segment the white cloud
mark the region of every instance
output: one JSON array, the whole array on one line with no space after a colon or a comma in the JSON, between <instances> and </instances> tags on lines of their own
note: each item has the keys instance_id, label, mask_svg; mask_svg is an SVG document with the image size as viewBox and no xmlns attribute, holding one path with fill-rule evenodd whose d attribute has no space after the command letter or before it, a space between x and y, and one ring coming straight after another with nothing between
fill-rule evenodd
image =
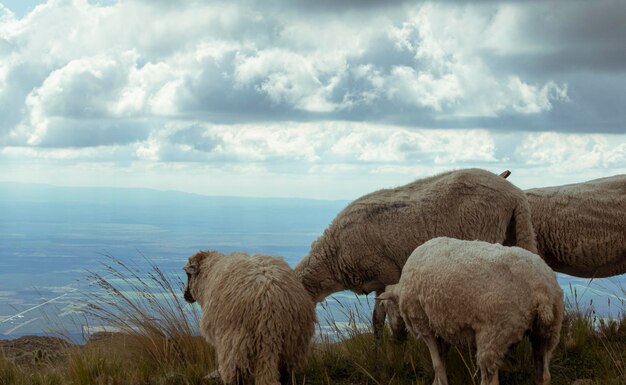
<instances>
[{"instance_id":1,"label":"white cloud","mask_svg":"<svg viewBox=\"0 0 626 385\"><path fill-rule=\"evenodd\" d=\"M412 101L415 105L430 107L447 115L458 116L483 116L492 117L503 113L536 114L551 110L555 101L562 102L568 101L567 85L549 81L541 85L530 85L515 75L506 76L493 71L483 57L484 40L489 38L500 19L492 20L490 14L495 13L514 17L515 13L510 11L499 12L496 6L491 5L450 9L450 5L437 5L428 3L409 15L408 19L399 26L391 28L389 34L398 49L411 52L419 69L405 66L397 66L393 68L389 77L381 86L388 90L395 97L403 101Z\"/></svg>"},{"instance_id":2,"label":"white cloud","mask_svg":"<svg viewBox=\"0 0 626 385\"><path fill-rule=\"evenodd\" d=\"M34 129L28 140L29 144L39 144L47 129L49 118L54 117L67 117L91 119L105 117L109 115L110 104L115 101L117 93L125 82L127 75L127 68L117 61L106 57L93 57L91 58L73 60L63 67L52 72L46 79L41 86L32 91L27 97L26 104L30 111L30 124Z\"/></svg>"},{"instance_id":3,"label":"white cloud","mask_svg":"<svg viewBox=\"0 0 626 385\"><path fill-rule=\"evenodd\" d=\"M523 188L576 182L626 172L626 135L605 136L592 134L522 133L504 135L486 130L428 130L345 122L224 125L212 125L180 122L166 124L145 140L133 144L67 149L63 148L7 147L0 150L0 163L4 166L0 179L75 185L93 185L138 186L191 191L212 194L280 196L293 196L336 199L353 198L378 188L397 186L418 178L453 169L473 167L485 168L497 173L509 168L512 172L511 181Z\"/></svg>"},{"instance_id":4,"label":"white cloud","mask_svg":"<svg viewBox=\"0 0 626 385\"><path fill-rule=\"evenodd\" d=\"M517 156L528 165L543 165L553 167L561 171L570 173L586 169L620 167L626 166L626 135L587 135L565 134L550 132L535 134L528 134L521 146L519 147Z\"/></svg>"},{"instance_id":5,"label":"white cloud","mask_svg":"<svg viewBox=\"0 0 626 385\"><path fill-rule=\"evenodd\" d=\"M4 124L13 144L45 145L46 127L52 119L89 119L96 117L111 119L168 119L192 115L200 121L210 121L217 116L236 122L244 117L263 115L265 120L294 118L302 113L359 121L364 111L378 121L408 120L403 115L411 113L430 123L468 117L496 117L502 115L537 115L569 100L567 83L561 81L526 79L522 74L507 72L493 67L484 55L485 51L503 54L502 41L493 40L500 32L514 37L519 24L527 22L527 7L494 5L457 6L453 4L425 4L384 8L341 16L318 11L303 18L289 8L283 12L268 12L259 6L244 7L236 3L181 3L174 7L165 3L121 1L106 7L79 0L50 0L19 20L3 8L0 20L0 100L8 100L1 112L9 117ZM505 31L506 20L522 20Z\"/></svg>"},{"instance_id":6,"label":"white cloud","mask_svg":"<svg viewBox=\"0 0 626 385\"><path fill-rule=\"evenodd\" d=\"M567 179L568 168L587 177L624 170L625 136L588 135L597 129L623 134L626 116L620 103L624 90L623 41L613 37L625 28L619 22L626 7L604 0L591 7L583 2L568 3L558 10L543 4L481 2L461 5L454 2L399 3L391 6L312 5L301 2L215 2L119 1L103 7L84 0L50 0L21 19L0 6L0 158L4 176L31 177L19 163L70 167L84 177L90 164L110 176L123 171L114 164L121 158L136 178L142 171L154 176L159 166L170 169L169 177L185 186L176 172L199 178L207 168L213 176L223 178L225 170L252 180L255 170L268 178L279 175L299 186L313 187L312 181L342 183L336 175L359 179L354 191L367 185L372 174L390 184L444 169L466 167L518 168L520 176L533 183L531 170L548 170ZM577 29L586 16L589 20L582 32ZM547 129L565 131L570 134L544 133Z\"/></svg>"},{"instance_id":7,"label":"white cloud","mask_svg":"<svg viewBox=\"0 0 626 385\"><path fill-rule=\"evenodd\" d=\"M199 162L214 161L238 163L249 162L267 162L292 161L310 163L320 159L316 151L323 143L315 141L320 137L318 132L310 127L291 126L287 124L273 125L217 125L179 122L166 124L165 128L154 132L147 141L139 144L138 155L143 159L166 161Z\"/></svg>"},{"instance_id":8,"label":"white cloud","mask_svg":"<svg viewBox=\"0 0 626 385\"><path fill-rule=\"evenodd\" d=\"M28 163L35 161L60 162L57 165L67 162L94 163L112 163L123 164L136 159L133 148L120 146L81 148L43 148L21 147L5 147L0 150L0 159L7 162L22 161Z\"/></svg>"},{"instance_id":9,"label":"white cloud","mask_svg":"<svg viewBox=\"0 0 626 385\"><path fill-rule=\"evenodd\" d=\"M413 68L404 66L399 66L393 68L384 86L389 97L403 104L430 107L437 111L441 111L443 107L453 108L454 103L464 96L457 77L454 73L447 73L439 77L435 77L432 73L424 71L417 72Z\"/></svg>"},{"instance_id":10,"label":"white cloud","mask_svg":"<svg viewBox=\"0 0 626 385\"><path fill-rule=\"evenodd\" d=\"M457 130L411 129L362 123L331 122L319 123L287 123L220 125L181 121L167 123L160 128L152 127L150 136L125 146L135 150L135 160L163 162L186 162L265 163L276 166L281 163L300 163L304 165L323 164L401 164L405 162L452 165L475 162L496 162L494 136L486 130ZM25 148L24 153L32 157L38 153L35 147ZM43 150L42 154L55 153L48 150ZM80 150L71 152L80 155Z\"/></svg>"},{"instance_id":11,"label":"white cloud","mask_svg":"<svg viewBox=\"0 0 626 385\"><path fill-rule=\"evenodd\" d=\"M378 163L393 162L417 162L453 164L465 162L495 162L493 140L490 134L483 130L411 130L394 127L381 127L362 125L358 130L352 130L337 139L329 151L341 159L362 161Z\"/></svg>"},{"instance_id":12,"label":"white cloud","mask_svg":"<svg viewBox=\"0 0 626 385\"><path fill-rule=\"evenodd\" d=\"M519 4L512 4L503 4L493 10L491 22L485 24L486 29L484 38L481 43L481 48L489 50L499 55L524 54L536 54L545 51L541 39L534 39L533 31L524 31L522 26L531 11L527 8Z\"/></svg>"},{"instance_id":13,"label":"white cloud","mask_svg":"<svg viewBox=\"0 0 626 385\"><path fill-rule=\"evenodd\" d=\"M559 86L553 82L549 82L540 88L532 85L526 84L517 77L511 77L508 82L507 86L512 96L512 101L511 105L514 110L521 113L529 114L538 113L544 111L548 111L552 109L552 101L568 101L567 90L567 85Z\"/></svg>"},{"instance_id":14,"label":"white cloud","mask_svg":"<svg viewBox=\"0 0 626 385\"><path fill-rule=\"evenodd\" d=\"M284 103L293 105L296 109L315 112L327 112L332 111L336 108L328 99L328 95L332 90L337 75L331 77L325 83L320 79L320 75L340 73L345 65L340 60L320 57L317 53L309 56L305 56L277 49L271 49L258 52L255 56L238 55L234 77L236 86L248 86L255 83L258 91L267 94L270 100L275 104Z\"/></svg>"}]
</instances>

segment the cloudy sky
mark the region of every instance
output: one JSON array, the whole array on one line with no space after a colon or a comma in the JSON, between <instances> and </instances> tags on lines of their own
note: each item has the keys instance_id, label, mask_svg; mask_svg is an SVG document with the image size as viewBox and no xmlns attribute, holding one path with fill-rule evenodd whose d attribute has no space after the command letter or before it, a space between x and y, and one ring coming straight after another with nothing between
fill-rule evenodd
<instances>
[{"instance_id":1,"label":"cloudy sky","mask_svg":"<svg viewBox=\"0 0 626 385\"><path fill-rule=\"evenodd\" d=\"M144 187L187 191L213 195L275 196L350 199L379 188L393 186L442 171L470 167L512 171L511 181L524 188L581 181L626 172L626 1L513 1L381 2L370 0L266 0L190 1L176 0L0 0L0 181L42 182L60 185Z\"/></svg>"}]
</instances>

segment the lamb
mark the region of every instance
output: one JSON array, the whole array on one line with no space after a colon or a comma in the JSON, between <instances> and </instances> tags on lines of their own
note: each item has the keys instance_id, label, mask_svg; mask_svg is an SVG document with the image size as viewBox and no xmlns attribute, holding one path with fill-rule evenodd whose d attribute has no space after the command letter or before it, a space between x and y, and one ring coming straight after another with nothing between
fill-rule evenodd
<instances>
[{"instance_id":1,"label":"lamb","mask_svg":"<svg viewBox=\"0 0 626 385\"><path fill-rule=\"evenodd\" d=\"M320 302L327 296L335 292L348 289L360 294L382 293L387 285L396 283L406 260L415 248L430 239L440 236L447 236L463 239L477 239L495 243L518 245L536 253L536 247L528 203L524 193L502 177L481 169L467 169L449 172L416 181L397 188L380 190L359 198L346 207L312 245L309 254L302 259L295 269L303 284L315 301ZM373 317L374 334L379 341L385 318L385 311L379 306L375 306Z\"/></svg>"},{"instance_id":2,"label":"lamb","mask_svg":"<svg viewBox=\"0 0 626 385\"><path fill-rule=\"evenodd\" d=\"M291 383L292 372L303 368L310 340L313 336L316 319L314 303L290 267L281 258L259 255L250 256L244 253L233 253L226 255L216 251L201 251L192 256L184 269L188 275L184 295L185 300L191 303L198 301L202 309L200 324L201 335L216 349L219 376L225 384L253 382L257 385L271 385Z\"/></svg>"},{"instance_id":3,"label":"lamb","mask_svg":"<svg viewBox=\"0 0 626 385\"><path fill-rule=\"evenodd\" d=\"M468 343L476 346L477 361L481 374L481 385L498 385L498 368L509 347L522 339L525 333L529 334L532 346L535 369L535 383L545 385L550 383L549 364L554 350L558 342L564 310L562 291L557 282L556 275L539 256L518 247L510 247L478 241L467 241L441 237L429 241L418 247L410 256L404 267L398 284L388 286L386 292L377 297L377 301L385 304L393 328L404 321L412 334L423 338L430 352L435 374L434 384L446 385L445 354L449 343Z\"/></svg>"},{"instance_id":4,"label":"lamb","mask_svg":"<svg viewBox=\"0 0 626 385\"><path fill-rule=\"evenodd\" d=\"M626 175L617 175L610 177L592 180L583 183L560 186L530 189L525 191L531 208L533 226L536 232L539 253L549 266L556 271L576 276L589 278L593 277L597 278L618 275L626 273Z\"/></svg>"}]
</instances>

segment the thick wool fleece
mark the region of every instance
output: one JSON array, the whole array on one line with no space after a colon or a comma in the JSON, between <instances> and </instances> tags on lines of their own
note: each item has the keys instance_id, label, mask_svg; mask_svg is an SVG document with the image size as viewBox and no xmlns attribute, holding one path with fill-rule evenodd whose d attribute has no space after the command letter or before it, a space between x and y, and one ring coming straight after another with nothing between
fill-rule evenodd
<instances>
[{"instance_id":1,"label":"thick wool fleece","mask_svg":"<svg viewBox=\"0 0 626 385\"><path fill-rule=\"evenodd\" d=\"M626 175L619 175L590 181L584 183L525 190L531 208L533 225L536 232L538 252L555 271L582 277L604 277L626 273Z\"/></svg>"},{"instance_id":2,"label":"thick wool fleece","mask_svg":"<svg viewBox=\"0 0 626 385\"><path fill-rule=\"evenodd\" d=\"M410 331L417 336L438 336L448 342L476 344L477 350L477 361L481 368L497 368L510 346L521 340L525 332L530 332L536 357L544 357L536 366L538 383L549 383L549 371L548 366L552 353L558 342L564 310L562 292L556 280L556 275L539 256L518 247L510 247L478 241L465 241L448 238L436 238L425 243L415 250L405 264L398 284L390 287L401 315Z\"/></svg>"},{"instance_id":3,"label":"thick wool fleece","mask_svg":"<svg viewBox=\"0 0 626 385\"><path fill-rule=\"evenodd\" d=\"M505 179L488 171L477 169L468 169L449 172L417 181L397 188L380 190L355 200L339 214L318 240L314 242L308 255L297 265L296 270L305 287L316 301L320 301L333 292L348 289L357 293L382 292L385 286L397 282L404 263L414 249L428 240L440 236L448 236L456 238L518 245L532 251L536 251L536 247L528 203L524 193Z\"/></svg>"},{"instance_id":4,"label":"thick wool fleece","mask_svg":"<svg viewBox=\"0 0 626 385\"><path fill-rule=\"evenodd\" d=\"M290 267L280 258L257 255L251 257L243 253L234 253L227 255L214 251L198 253L190 258L189 264L198 266L197 278L191 278L189 289L202 308L201 333L216 350L220 375L226 384L234 383L239 379L253 378L256 385L278 385L281 373L288 373L302 368L305 362L310 341L314 333L315 316L315 305Z\"/></svg>"}]
</instances>

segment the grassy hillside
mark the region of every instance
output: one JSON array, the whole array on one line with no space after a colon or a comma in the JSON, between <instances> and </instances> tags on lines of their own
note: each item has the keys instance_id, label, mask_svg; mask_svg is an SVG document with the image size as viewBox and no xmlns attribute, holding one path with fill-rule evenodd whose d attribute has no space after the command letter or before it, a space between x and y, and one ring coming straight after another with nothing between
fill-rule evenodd
<instances>
[{"instance_id":1,"label":"grassy hillside","mask_svg":"<svg viewBox=\"0 0 626 385\"><path fill-rule=\"evenodd\" d=\"M143 272L122 264L113 263L106 278L94 276L100 287L89 294L90 304L86 317L117 328L122 333L100 334L85 345L75 345L57 342L47 347L25 343L21 350L29 350L28 354L17 349L0 348L0 385L53 384L65 385L168 384L211 384L204 376L215 369L214 352L197 334L198 309L185 306L180 295L182 282L171 279L154 266L151 271ZM385 335L381 348L376 350L371 333L362 327L369 322L369 314L360 314L357 309L344 308L350 319L348 325L335 323L335 333L322 337L313 344L308 366L297 377L297 384L396 384L431 384L433 376L428 351L423 342L411 338L406 344L397 344ZM568 303L561 339L551 366L553 385L568 384L580 379L588 379L595 384L626 384L626 317L613 320L597 319L592 311L583 309L575 303ZM500 373L501 384L532 384L533 367L529 342L525 339L512 349ZM459 346L450 350L447 360L448 375L451 384L478 384L480 380L474 358L469 347Z\"/></svg>"}]
</instances>

